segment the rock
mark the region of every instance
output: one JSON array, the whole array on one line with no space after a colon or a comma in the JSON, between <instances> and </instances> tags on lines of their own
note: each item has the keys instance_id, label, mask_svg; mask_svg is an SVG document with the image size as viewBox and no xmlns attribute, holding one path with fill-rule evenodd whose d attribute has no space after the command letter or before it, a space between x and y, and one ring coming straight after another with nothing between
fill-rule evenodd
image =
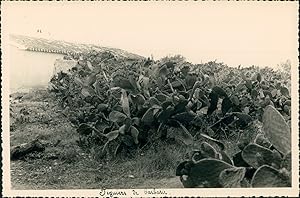
<instances>
[{"instance_id":1,"label":"rock","mask_svg":"<svg viewBox=\"0 0 300 198\"><path fill-rule=\"evenodd\" d=\"M45 146L37 139L31 142L23 144L16 146L11 149L11 160L16 160L24 158L27 155L34 152L43 152L45 150Z\"/></svg>"}]
</instances>

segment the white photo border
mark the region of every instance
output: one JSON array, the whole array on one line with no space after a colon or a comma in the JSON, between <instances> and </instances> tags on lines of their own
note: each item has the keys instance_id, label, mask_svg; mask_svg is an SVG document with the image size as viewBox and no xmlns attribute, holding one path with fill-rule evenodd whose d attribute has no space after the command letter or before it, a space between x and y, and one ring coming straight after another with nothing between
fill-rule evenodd
<instances>
[{"instance_id":1,"label":"white photo border","mask_svg":"<svg viewBox=\"0 0 300 198\"><path fill-rule=\"evenodd\" d=\"M297 197L299 194L299 149L298 145L299 141L299 70L298 65L293 65L291 69L291 80L292 88L291 90L292 106L291 110L292 114L291 125L292 123L292 187L288 188L236 188L232 189L218 188L194 188L172 189L119 189L103 189L87 190L83 189L69 190L12 190L11 187L10 164L10 138L9 115L9 61L8 38L7 25L5 19L5 8L2 4L1 13L1 38L2 66L1 99L2 113L1 117L2 123L2 169L3 173L2 182L2 195L5 197L13 197L20 196L24 197L28 196L35 197L39 196L46 197L111 197L109 196L118 197L179 197L183 196L194 197L222 197L229 196L233 197L250 196L284 196ZM25 2L28 3L38 3L36 2ZM251 4L256 2L247 2ZM138 2L142 4L146 2ZM74 3L72 2L64 2L67 3Z\"/></svg>"}]
</instances>

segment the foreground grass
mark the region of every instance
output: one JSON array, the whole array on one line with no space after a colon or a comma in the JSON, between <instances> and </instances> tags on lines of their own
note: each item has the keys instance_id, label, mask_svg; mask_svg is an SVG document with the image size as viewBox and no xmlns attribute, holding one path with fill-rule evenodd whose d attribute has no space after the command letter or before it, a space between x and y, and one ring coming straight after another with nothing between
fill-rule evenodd
<instances>
[{"instance_id":1,"label":"foreground grass","mask_svg":"<svg viewBox=\"0 0 300 198\"><path fill-rule=\"evenodd\" d=\"M11 106L13 111L11 118L11 147L24 143L29 142L37 138L46 145L46 150L42 153L35 153L27 157L23 160L11 161L11 180L13 189L76 189L80 188L85 189L114 188L177 188L182 187L179 178L175 177L175 170L177 165L184 159L187 149L177 144L168 142L161 142L151 146L152 148L139 152L131 158L118 158L114 160L97 160L90 154L84 152L77 144L78 136L76 130L71 125L60 109L58 102L54 101L45 90L41 90L23 94L15 94L14 97L23 96L19 101L14 100ZM29 114L20 118L20 113L21 109L25 109Z\"/></svg>"}]
</instances>

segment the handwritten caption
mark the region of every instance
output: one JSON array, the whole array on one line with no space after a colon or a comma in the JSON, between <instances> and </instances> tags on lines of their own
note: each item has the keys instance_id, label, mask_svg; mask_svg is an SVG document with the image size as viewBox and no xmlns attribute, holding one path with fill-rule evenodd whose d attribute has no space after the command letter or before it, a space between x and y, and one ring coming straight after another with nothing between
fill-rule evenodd
<instances>
[{"instance_id":1,"label":"handwritten caption","mask_svg":"<svg viewBox=\"0 0 300 198\"><path fill-rule=\"evenodd\" d=\"M160 195L158 196L165 195L163 196L168 195L167 191L162 189L137 189L123 190L117 189L119 190L101 189L99 193L100 196L105 197L120 197L137 196L145 196L149 195L151 196Z\"/></svg>"}]
</instances>

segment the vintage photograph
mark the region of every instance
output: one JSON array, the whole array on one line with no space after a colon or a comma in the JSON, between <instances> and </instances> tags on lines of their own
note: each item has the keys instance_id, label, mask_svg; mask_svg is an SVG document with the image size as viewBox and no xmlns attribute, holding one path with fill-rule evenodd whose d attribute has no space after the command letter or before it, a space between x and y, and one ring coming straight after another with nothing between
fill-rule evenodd
<instances>
[{"instance_id":1,"label":"vintage photograph","mask_svg":"<svg viewBox=\"0 0 300 198\"><path fill-rule=\"evenodd\" d=\"M48 195L62 189L57 195L61 196L76 192L75 196L132 197L153 197L183 195L210 197L236 195L297 196L299 192L298 103L298 64L298 2L162 2L1 2L2 102L3 195ZM83 195L81 189L89 190Z\"/></svg>"}]
</instances>

